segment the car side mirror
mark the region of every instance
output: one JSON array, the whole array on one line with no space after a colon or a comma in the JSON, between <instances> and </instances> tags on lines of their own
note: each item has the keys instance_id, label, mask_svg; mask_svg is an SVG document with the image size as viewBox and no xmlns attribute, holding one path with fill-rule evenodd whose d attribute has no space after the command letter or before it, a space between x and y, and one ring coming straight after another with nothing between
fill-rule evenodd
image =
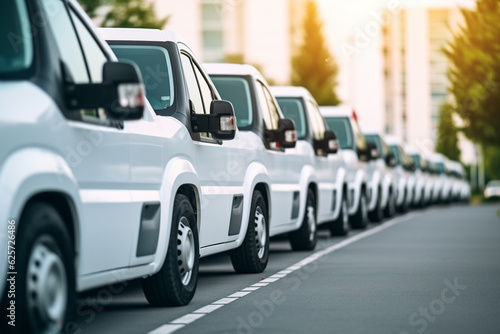
<instances>
[{"instance_id":1,"label":"car side mirror","mask_svg":"<svg viewBox=\"0 0 500 334\"><path fill-rule=\"evenodd\" d=\"M192 101L190 100L191 117L192 127L194 132L206 132L211 133L213 138L217 140L230 140L234 139L236 131L236 118L235 118L233 105L229 101L217 100L212 101L210 107L210 114L196 114Z\"/></svg>"},{"instance_id":2,"label":"car side mirror","mask_svg":"<svg viewBox=\"0 0 500 334\"><path fill-rule=\"evenodd\" d=\"M280 147L285 149L288 148L293 148L296 146L297 136L295 124L293 120L287 119L280 119L278 122L278 130L265 130L265 140L269 142L276 142Z\"/></svg>"},{"instance_id":3,"label":"car side mirror","mask_svg":"<svg viewBox=\"0 0 500 334\"><path fill-rule=\"evenodd\" d=\"M393 153L388 153L386 156L385 161L387 166L391 167L395 167L397 164L396 158L395 157Z\"/></svg>"},{"instance_id":4,"label":"car side mirror","mask_svg":"<svg viewBox=\"0 0 500 334\"><path fill-rule=\"evenodd\" d=\"M377 148L375 144L370 142L371 143L367 143L367 148L370 160L376 160L379 158L379 154Z\"/></svg>"},{"instance_id":5,"label":"car side mirror","mask_svg":"<svg viewBox=\"0 0 500 334\"><path fill-rule=\"evenodd\" d=\"M69 75L69 71L65 64L62 65L64 75L66 82L66 101L69 109L93 109L104 108L109 119L116 120L134 120L142 118L144 110L144 88L139 71L133 63L107 61L103 66L103 82L94 84L75 84Z\"/></svg>"},{"instance_id":6,"label":"car side mirror","mask_svg":"<svg viewBox=\"0 0 500 334\"><path fill-rule=\"evenodd\" d=\"M322 156L326 156L330 154L335 154L338 152L339 144L336 135L333 131L329 130L326 130L323 139L319 140L315 140L314 139L313 144L316 154Z\"/></svg>"}]
</instances>

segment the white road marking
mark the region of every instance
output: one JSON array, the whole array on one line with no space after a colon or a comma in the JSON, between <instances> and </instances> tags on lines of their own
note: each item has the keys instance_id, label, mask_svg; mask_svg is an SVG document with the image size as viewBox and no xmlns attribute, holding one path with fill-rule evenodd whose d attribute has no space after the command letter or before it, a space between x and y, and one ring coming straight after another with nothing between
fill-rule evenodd
<instances>
[{"instance_id":1,"label":"white road marking","mask_svg":"<svg viewBox=\"0 0 500 334\"><path fill-rule=\"evenodd\" d=\"M148 333L149 334L169 334L174 332L210 313L228 304L249 294L254 291L277 281L289 274L317 260L322 257L362 239L380 232L399 223L415 218L422 214L416 214L412 213L399 218L395 218L367 231L363 232L324 249L318 251L293 265L254 284L228 296L228 297L220 299L193 312L185 315Z\"/></svg>"},{"instance_id":2,"label":"white road marking","mask_svg":"<svg viewBox=\"0 0 500 334\"><path fill-rule=\"evenodd\" d=\"M148 333L151 334L169 334L174 332L181 328L182 328L186 325L178 325L170 324L166 324Z\"/></svg>"},{"instance_id":3,"label":"white road marking","mask_svg":"<svg viewBox=\"0 0 500 334\"><path fill-rule=\"evenodd\" d=\"M229 298L238 298L243 297L251 293L253 291L241 291L237 292L229 296Z\"/></svg>"},{"instance_id":4,"label":"white road marking","mask_svg":"<svg viewBox=\"0 0 500 334\"><path fill-rule=\"evenodd\" d=\"M203 313L207 314L212 312L218 309L219 308L225 306L222 304L217 305L213 304L209 304L211 305L207 305L193 312L194 313Z\"/></svg>"},{"instance_id":5,"label":"white road marking","mask_svg":"<svg viewBox=\"0 0 500 334\"><path fill-rule=\"evenodd\" d=\"M199 314L190 313L192 314L187 314L179 318L172 321L171 324L185 324L183 325L189 324L202 317L206 315L201 313Z\"/></svg>"},{"instance_id":6,"label":"white road marking","mask_svg":"<svg viewBox=\"0 0 500 334\"><path fill-rule=\"evenodd\" d=\"M230 303L236 300L238 298L233 298L225 297L227 298L223 298L213 303L214 304L220 304L225 305Z\"/></svg>"}]
</instances>

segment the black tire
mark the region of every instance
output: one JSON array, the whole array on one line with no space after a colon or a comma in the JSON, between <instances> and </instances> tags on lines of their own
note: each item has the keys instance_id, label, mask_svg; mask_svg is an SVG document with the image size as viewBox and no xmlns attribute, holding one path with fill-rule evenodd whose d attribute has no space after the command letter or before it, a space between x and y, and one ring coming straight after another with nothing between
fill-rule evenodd
<instances>
[{"instance_id":1,"label":"black tire","mask_svg":"<svg viewBox=\"0 0 500 334\"><path fill-rule=\"evenodd\" d=\"M177 194L175 198L172 219L172 224L167 255L164 263L159 272L142 280L142 287L145 295L149 303L154 306L180 306L187 305L192 299L195 293L198 279L199 263L199 245L198 234L195 215L193 208L189 200L185 195Z\"/></svg>"},{"instance_id":2,"label":"black tire","mask_svg":"<svg viewBox=\"0 0 500 334\"><path fill-rule=\"evenodd\" d=\"M376 206L373 210L368 213L368 216L371 222L377 222L377 223L382 221L384 214L383 216L383 211L381 203L381 197L382 193L380 188L379 187Z\"/></svg>"},{"instance_id":3,"label":"black tire","mask_svg":"<svg viewBox=\"0 0 500 334\"><path fill-rule=\"evenodd\" d=\"M396 197L393 190L391 189L390 189L388 201L386 206L384 209L384 215L386 218L390 218L394 216L396 213Z\"/></svg>"},{"instance_id":4,"label":"black tire","mask_svg":"<svg viewBox=\"0 0 500 334\"><path fill-rule=\"evenodd\" d=\"M25 333L54 333L63 331L67 325L73 321L76 304L76 289L75 285L74 252L69 234L59 213L51 206L43 202L33 202L26 207L19 222L16 238L16 260L15 269L10 271L17 271L16 282L16 293L15 297L16 315L15 327L8 326L6 332ZM11 319L2 315L2 323L5 323ZM4 294L3 304L10 303ZM4 315L6 309L2 307Z\"/></svg>"},{"instance_id":5,"label":"black tire","mask_svg":"<svg viewBox=\"0 0 500 334\"><path fill-rule=\"evenodd\" d=\"M351 218L351 227L354 229L363 229L367 227L368 225L368 217L366 195L365 191L361 190L361 193L359 199L358 208L356 212L353 216L349 217Z\"/></svg>"},{"instance_id":6,"label":"black tire","mask_svg":"<svg viewBox=\"0 0 500 334\"><path fill-rule=\"evenodd\" d=\"M407 200L408 194L408 192L406 188L405 188L404 192L404 196L402 204L399 206L398 210L400 213L404 213L408 212L409 208L409 204Z\"/></svg>"},{"instance_id":7,"label":"black tire","mask_svg":"<svg viewBox=\"0 0 500 334\"><path fill-rule=\"evenodd\" d=\"M347 194L344 194L341 201L341 205L339 215L336 220L334 220L329 223L330 233L333 236L344 236L348 235L349 231L349 218L348 211Z\"/></svg>"},{"instance_id":8,"label":"black tire","mask_svg":"<svg viewBox=\"0 0 500 334\"><path fill-rule=\"evenodd\" d=\"M293 250L297 251L302 250L312 250L315 248L317 241L317 226L316 203L315 195L312 189L309 189L308 191L305 211L302 223L299 229L295 231L289 233L289 240Z\"/></svg>"},{"instance_id":9,"label":"black tire","mask_svg":"<svg viewBox=\"0 0 500 334\"><path fill-rule=\"evenodd\" d=\"M252 198L250 213L248 221L248 225L244 241L239 247L230 252L230 257L234 270L238 273L259 273L264 271L268 263L269 251L269 224L267 207L263 197L259 190L254 190Z\"/></svg>"}]
</instances>

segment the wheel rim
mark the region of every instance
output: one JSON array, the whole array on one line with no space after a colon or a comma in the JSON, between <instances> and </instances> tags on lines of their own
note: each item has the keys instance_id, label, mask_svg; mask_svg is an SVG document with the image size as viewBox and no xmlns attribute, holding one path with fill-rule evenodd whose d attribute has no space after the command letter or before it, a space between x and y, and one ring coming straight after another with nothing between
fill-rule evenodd
<instances>
[{"instance_id":1,"label":"wheel rim","mask_svg":"<svg viewBox=\"0 0 500 334\"><path fill-rule=\"evenodd\" d=\"M27 274L27 294L29 311L33 320L39 324L39 327L46 328L50 331L51 328L60 328L64 320L67 306L68 292L66 271L63 262L58 254L49 249L45 243L40 239L35 244L31 252L28 263Z\"/></svg>"},{"instance_id":2,"label":"wheel rim","mask_svg":"<svg viewBox=\"0 0 500 334\"><path fill-rule=\"evenodd\" d=\"M182 217L179 221L178 226L177 248L178 250L178 261L179 271L181 279L183 285L188 285L190 282L194 265L195 259L195 247L194 234L189 226L189 222L186 217Z\"/></svg>"},{"instance_id":3,"label":"wheel rim","mask_svg":"<svg viewBox=\"0 0 500 334\"><path fill-rule=\"evenodd\" d=\"M347 203L346 199L343 199L342 204L342 218L344 231L347 231L349 228L348 223L349 225L349 219L348 212Z\"/></svg>"},{"instance_id":4,"label":"wheel rim","mask_svg":"<svg viewBox=\"0 0 500 334\"><path fill-rule=\"evenodd\" d=\"M309 241L312 242L314 241L316 232L316 226L315 209L312 205L308 205L307 210L307 220L309 232Z\"/></svg>"},{"instance_id":5,"label":"wheel rim","mask_svg":"<svg viewBox=\"0 0 500 334\"><path fill-rule=\"evenodd\" d=\"M265 249L267 240L267 233L266 220L264 215L260 206L257 206L255 210L254 221L256 240L256 245L258 257L262 259L265 253Z\"/></svg>"}]
</instances>

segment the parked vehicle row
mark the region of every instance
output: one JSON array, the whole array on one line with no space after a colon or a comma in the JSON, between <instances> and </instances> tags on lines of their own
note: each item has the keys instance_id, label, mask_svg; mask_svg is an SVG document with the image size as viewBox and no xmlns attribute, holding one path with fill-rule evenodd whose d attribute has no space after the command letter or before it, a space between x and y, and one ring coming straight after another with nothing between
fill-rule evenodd
<instances>
[{"instance_id":1,"label":"parked vehicle row","mask_svg":"<svg viewBox=\"0 0 500 334\"><path fill-rule=\"evenodd\" d=\"M0 174L0 248L17 247L17 257L0 256L0 291L8 292L5 275L16 275L16 330L25 333L69 331L78 292L133 279L141 279L144 294L152 306L188 305L196 291L200 257L228 251L234 268L237 273L260 273L268 264L270 237L287 233L292 250L314 250L319 226L325 224L333 235L348 235L350 228L366 228L370 221L379 222L414 205L423 205L434 199L447 201L467 198L462 167L434 154L419 165L412 150L410 159L399 142L373 133L362 134L354 112L331 107L320 108L307 89L298 87L271 87L252 65L202 64L183 40L173 32L147 29L96 29L75 0L13 0L0 12L1 36L7 36L7 31L23 37L19 44L0 36L0 103L5 111L0 117L2 139ZM7 292L2 294L3 311L15 301ZM416 165L421 171L418 177L414 172Z\"/></svg>"}]
</instances>

